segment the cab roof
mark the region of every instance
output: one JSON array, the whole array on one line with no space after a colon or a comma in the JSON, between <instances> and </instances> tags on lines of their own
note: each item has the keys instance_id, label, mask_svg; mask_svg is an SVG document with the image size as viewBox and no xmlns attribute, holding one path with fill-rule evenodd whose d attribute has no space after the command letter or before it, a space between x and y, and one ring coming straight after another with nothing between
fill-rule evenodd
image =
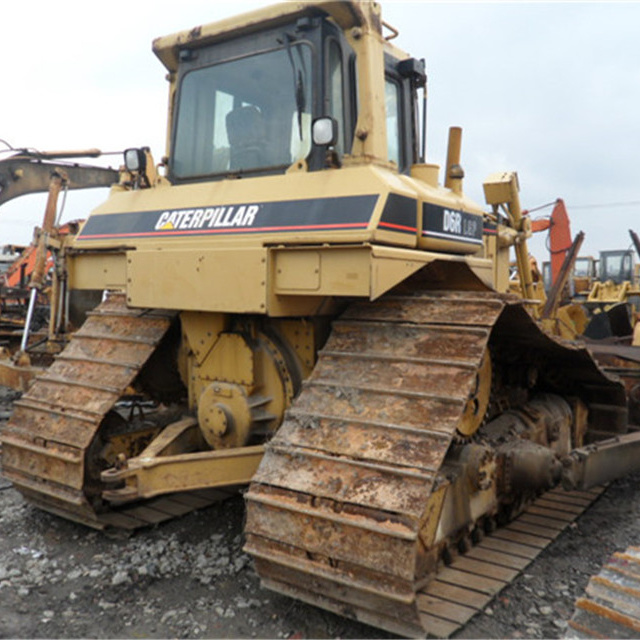
<instances>
[{"instance_id":1,"label":"cab roof","mask_svg":"<svg viewBox=\"0 0 640 640\"><path fill-rule=\"evenodd\" d=\"M359 0L337 1L318 0L310 2L283 2L263 8L173 34L155 39L153 43L153 51L169 71L173 72L177 71L179 50L185 48L205 46L239 34L246 34L266 29L285 22L289 22L305 15L316 14L330 15L342 29L362 26L366 25L368 12L363 10L363 4L376 5L370 2L366 3Z\"/></svg>"}]
</instances>

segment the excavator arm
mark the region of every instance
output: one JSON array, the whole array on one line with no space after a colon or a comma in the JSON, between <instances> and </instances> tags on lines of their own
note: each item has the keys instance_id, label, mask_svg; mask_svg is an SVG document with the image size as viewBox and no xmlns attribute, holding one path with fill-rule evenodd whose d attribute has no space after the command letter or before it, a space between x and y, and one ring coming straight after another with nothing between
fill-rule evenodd
<instances>
[{"instance_id":1,"label":"excavator arm","mask_svg":"<svg viewBox=\"0 0 640 640\"><path fill-rule=\"evenodd\" d=\"M551 257L551 261L552 285L558 281L565 258L572 246L572 241L569 218L564 201L559 197L555 203L553 210L549 218L541 218L531 221L532 232L536 233L542 231L549 230L549 249Z\"/></svg>"},{"instance_id":2,"label":"excavator arm","mask_svg":"<svg viewBox=\"0 0 640 640\"><path fill-rule=\"evenodd\" d=\"M48 192L52 173L58 171L64 171L67 177L66 188L71 189L78 189L109 186L119 181L119 171L109 168L82 164L63 160L70 158L91 157L99 157L101 153L97 148L81 151L48 152L44 153L21 151L7 158L0 161L0 206L17 197L31 193Z\"/></svg>"},{"instance_id":3,"label":"excavator arm","mask_svg":"<svg viewBox=\"0 0 640 640\"><path fill-rule=\"evenodd\" d=\"M43 289L47 261L50 257L48 242L52 235L58 235L55 223L57 198L61 190L100 187L107 187L119 181L120 172L110 168L82 164L72 159L102 156L101 150L93 149L77 151L36 152L21 150L0 161L0 206L17 197L28 194L42 192L49 192L42 228L36 244L31 245L19 260L22 270L19 281L23 287L25 275L30 278L30 289L29 304L24 323L20 320L22 331L20 350L15 356L18 367L8 360L0 363L0 383L11 387L23 389L37 371L29 366L30 361L26 354L31 322L37 299ZM58 317L57 305L61 302L56 278L50 295L52 307L51 319ZM6 300L16 298L16 289L3 289L0 296L4 314ZM48 337L53 338L54 330L52 323ZM18 313L24 313L21 308Z\"/></svg>"}]
</instances>

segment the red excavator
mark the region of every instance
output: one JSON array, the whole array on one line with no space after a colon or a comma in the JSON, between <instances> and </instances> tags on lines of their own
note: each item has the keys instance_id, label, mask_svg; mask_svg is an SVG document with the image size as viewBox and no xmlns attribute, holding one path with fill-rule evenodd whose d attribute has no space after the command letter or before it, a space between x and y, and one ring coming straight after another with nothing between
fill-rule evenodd
<instances>
[{"instance_id":1,"label":"red excavator","mask_svg":"<svg viewBox=\"0 0 640 640\"><path fill-rule=\"evenodd\" d=\"M532 232L536 232L549 231L547 242L547 247L550 254L550 277L546 283L545 289L548 289L557 282L564 260L574 241L571 236L570 222L564 201L559 197L555 202L554 207L550 216L533 219L531 221Z\"/></svg>"}]
</instances>

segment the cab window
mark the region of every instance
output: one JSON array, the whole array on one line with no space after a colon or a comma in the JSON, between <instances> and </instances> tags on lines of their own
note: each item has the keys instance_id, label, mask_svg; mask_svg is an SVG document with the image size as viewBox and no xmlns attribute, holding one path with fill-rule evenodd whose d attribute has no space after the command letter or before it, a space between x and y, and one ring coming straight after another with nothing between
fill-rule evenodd
<instances>
[{"instance_id":1,"label":"cab window","mask_svg":"<svg viewBox=\"0 0 640 640\"><path fill-rule=\"evenodd\" d=\"M338 123L339 137L336 147L336 151L340 154L344 153L345 147L345 135L346 129L345 124L343 62L341 48L337 41L331 40L329 44L328 59L328 79L327 83L328 91L327 95L329 115L335 119Z\"/></svg>"},{"instance_id":2,"label":"cab window","mask_svg":"<svg viewBox=\"0 0 640 640\"><path fill-rule=\"evenodd\" d=\"M387 159L397 165L400 170L403 163L401 142L402 138L401 131L402 112L401 90L400 84L387 76L385 83L386 126L387 130Z\"/></svg>"}]
</instances>

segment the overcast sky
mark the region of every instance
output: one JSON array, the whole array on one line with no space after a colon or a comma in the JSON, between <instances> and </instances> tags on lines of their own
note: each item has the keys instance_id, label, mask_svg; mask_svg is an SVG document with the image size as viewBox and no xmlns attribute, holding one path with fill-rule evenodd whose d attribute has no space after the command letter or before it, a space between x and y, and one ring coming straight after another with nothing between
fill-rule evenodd
<instances>
[{"instance_id":1,"label":"overcast sky","mask_svg":"<svg viewBox=\"0 0 640 640\"><path fill-rule=\"evenodd\" d=\"M426 59L429 93L428 120L428 161L444 163L448 126L463 126L462 163L466 173L465 192L483 204L482 181L492 172L504 170L518 170L523 208L533 208L561 197L567 204L574 236L580 229L587 233L582 254L630 246L629 227L640 233L640 69L640 3L438 2L382 1L383 19L401 31L395 43L416 57ZM0 138L14 146L50 150L98 147L104 151L118 151L131 146L149 145L157 160L164 154L167 93L164 68L151 51L152 39L259 7L267 2L192 0L116 0L93 2L82 0L31 1L13 4L0 18L0 47L3 91L0 103ZM25 196L0 208L0 244L29 242L34 225L41 223L45 196ZM83 217L105 198L105 191L70 192L64 213L65 221ZM538 259L546 259L545 240L541 234L530 245ZM121 159L115 155L111 162L117 167Z\"/></svg>"}]
</instances>

